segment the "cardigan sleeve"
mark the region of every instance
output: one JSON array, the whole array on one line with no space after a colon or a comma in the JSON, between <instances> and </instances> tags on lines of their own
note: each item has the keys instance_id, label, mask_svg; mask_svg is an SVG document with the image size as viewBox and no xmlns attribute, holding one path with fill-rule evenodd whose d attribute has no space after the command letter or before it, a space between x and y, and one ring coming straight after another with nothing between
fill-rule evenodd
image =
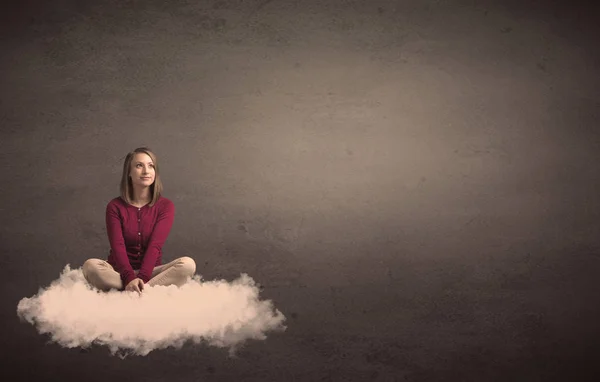
<instances>
[{"instance_id":1,"label":"cardigan sleeve","mask_svg":"<svg viewBox=\"0 0 600 382\"><path fill-rule=\"evenodd\" d=\"M143 258L139 273L138 273L137 277L141 279L146 283L150 280L155 265L163 246L167 239L174 221L175 209L174 205L169 199L164 205L160 212L159 212Z\"/></svg>"},{"instance_id":2,"label":"cardigan sleeve","mask_svg":"<svg viewBox=\"0 0 600 382\"><path fill-rule=\"evenodd\" d=\"M116 266L116 270L120 275L124 287L131 281L136 278L135 274L128 258L120 219L118 210L116 206L109 203L106 210L106 222L107 232L111 248L114 255Z\"/></svg>"}]
</instances>

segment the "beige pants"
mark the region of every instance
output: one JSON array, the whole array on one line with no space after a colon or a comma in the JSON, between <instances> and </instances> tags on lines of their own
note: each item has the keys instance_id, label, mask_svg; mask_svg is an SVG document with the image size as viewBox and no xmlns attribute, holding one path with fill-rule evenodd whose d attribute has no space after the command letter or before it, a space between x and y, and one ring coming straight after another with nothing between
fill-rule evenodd
<instances>
[{"instance_id":1,"label":"beige pants","mask_svg":"<svg viewBox=\"0 0 600 382\"><path fill-rule=\"evenodd\" d=\"M194 259L187 257L181 257L169 263L154 267L151 277L147 284L151 286L162 285L175 285L179 287L185 283L189 277L194 275L196 267ZM86 280L93 286L100 290L107 291L111 289L122 290L124 287L120 275L107 261L95 258L87 260L82 267L83 274ZM140 270L134 270L136 276Z\"/></svg>"}]
</instances>

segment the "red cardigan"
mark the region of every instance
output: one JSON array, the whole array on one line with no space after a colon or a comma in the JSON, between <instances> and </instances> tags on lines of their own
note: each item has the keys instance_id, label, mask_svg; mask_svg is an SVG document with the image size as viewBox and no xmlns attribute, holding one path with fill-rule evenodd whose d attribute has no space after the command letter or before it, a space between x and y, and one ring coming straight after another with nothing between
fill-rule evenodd
<instances>
[{"instance_id":1,"label":"red cardigan","mask_svg":"<svg viewBox=\"0 0 600 382\"><path fill-rule=\"evenodd\" d=\"M106 224L108 237L110 244L110 251L107 262L120 274L124 287L131 281L136 278L134 271L139 269L138 278L142 279L145 283L149 281L154 267L162 264L162 247L169 234L174 220L175 208L173 203L168 199L161 196L152 208L147 205L140 208L132 206L119 197L112 200L108 203L106 210Z\"/></svg>"}]
</instances>

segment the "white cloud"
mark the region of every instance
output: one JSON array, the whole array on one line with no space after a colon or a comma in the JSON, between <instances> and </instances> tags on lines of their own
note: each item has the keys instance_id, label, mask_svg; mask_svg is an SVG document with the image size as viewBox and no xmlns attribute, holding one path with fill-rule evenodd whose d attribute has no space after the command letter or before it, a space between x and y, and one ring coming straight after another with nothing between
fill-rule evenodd
<instances>
[{"instance_id":1,"label":"white cloud","mask_svg":"<svg viewBox=\"0 0 600 382\"><path fill-rule=\"evenodd\" d=\"M197 275L179 288L175 286L145 286L143 293L112 291L105 293L92 288L85 280L80 268L72 270L67 264L59 278L30 298L24 298L18 303L17 314L21 319L35 325L40 334L49 334L53 340L64 347L87 347L93 344L107 345L113 355L124 357L132 354L144 356L154 350L170 347L180 348L187 341L229 348L232 352L247 339L264 340L267 331L285 331L283 314L274 307L270 300L259 300L259 291L253 279L244 273L234 281L204 281Z\"/></svg>"}]
</instances>

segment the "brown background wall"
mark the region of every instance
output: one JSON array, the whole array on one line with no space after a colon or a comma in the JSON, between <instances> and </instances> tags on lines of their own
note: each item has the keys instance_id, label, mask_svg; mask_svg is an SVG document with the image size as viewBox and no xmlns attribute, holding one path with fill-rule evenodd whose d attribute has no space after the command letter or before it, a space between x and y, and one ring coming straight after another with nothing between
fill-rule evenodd
<instances>
[{"instance_id":1,"label":"brown background wall","mask_svg":"<svg viewBox=\"0 0 600 382\"><path fill-rule=\"evenodd\" d=\"M11 381L39 379L42 375L103 381L132 373L146 381L308 381L395 380L496 381L586 380L597 355L599 306L596 279L600 258L598 185L599 60L593 10L571 3L435 1L99 1L83 3L66 1L23 2L4 13L2 22L0 163L3 175L1 211L3 359ZM16 303L54 280L67 262L78 268L88 257L104 257L109 249L103 220L106 203L117 194L123 155L144 144L157 152L167 197L176 204L176 221L164 251L167 257L192 256L204 278L234 278L244 271L265 287L263 293L288 317L288 331L249 345L233 361L219 350L192 346L125 361L108 357L100 348L85 354L51 345L30 326L17 322Z\"/></svg>"}]
</instances>

